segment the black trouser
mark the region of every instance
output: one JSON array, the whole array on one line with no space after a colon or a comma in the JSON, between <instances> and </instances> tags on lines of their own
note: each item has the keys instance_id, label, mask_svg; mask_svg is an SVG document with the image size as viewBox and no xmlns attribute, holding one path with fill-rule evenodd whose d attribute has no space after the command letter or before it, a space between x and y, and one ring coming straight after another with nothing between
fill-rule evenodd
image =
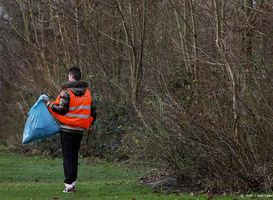
<instances>
[{"instance_id":1,"label":"black trouser","mask_svg":"<svg viewBox=\"0 0 273 200\"><path fill-rule=\"evenodd\" d=\"M67 129L61 129L60 133L61 135L62 152L63 156L63 162L65 178L64 183L68 184L72 184L73 182L77 180L78 160L78 154L82 137L82 131L67 131Z\"/></svg>"}]
</instances>

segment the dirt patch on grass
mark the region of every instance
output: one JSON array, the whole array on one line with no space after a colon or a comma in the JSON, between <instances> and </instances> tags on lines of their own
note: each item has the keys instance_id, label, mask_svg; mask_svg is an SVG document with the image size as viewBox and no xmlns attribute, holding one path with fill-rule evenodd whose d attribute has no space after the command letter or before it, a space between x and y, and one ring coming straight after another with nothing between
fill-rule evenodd
<instances>
[{"instance_id":1,"label":"dirt patch on grass","mask_svg":"<svg viewBox=\"0 0 273 200\"><path fill-rule=\"evenodd\" d=\"M154 192L159 193L167 194L176 193L203 193L201 192L200 192L200 188L198 188L182 182L172 177L162 177L160 178L142 178L140 182L145 185L145 187L153 188Z\"/></svg>"}]
</instances>

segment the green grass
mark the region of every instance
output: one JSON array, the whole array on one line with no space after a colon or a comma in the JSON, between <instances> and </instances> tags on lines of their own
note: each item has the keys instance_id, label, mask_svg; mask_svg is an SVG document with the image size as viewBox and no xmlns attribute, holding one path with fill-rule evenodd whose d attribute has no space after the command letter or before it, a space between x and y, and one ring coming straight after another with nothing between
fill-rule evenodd
<instances>
[{"instance_id":1,"label":"green grass","mask_svg":"<svg viewBox=\"0 0 273 200\"><path fill-rule=\"evenodd\" d=\"M142 185L138 184L139 177L142 175L142 172L130 171L123 166L116 163L110 163L100 160L80 159L77 188L76 192L72 194L66 194L62 192L64 188L63 179L64 179L62 163L62 159L52 159L41 156L27 156L9 153L0 153L0 199L7 200L40 200L57 199L66 200L70 199L77 200L105 200L109 199L126 200L164 200L181 200L208 199L208 195L196 196L191 196L187 194L179 195L161 195L153 193L152 189L146 188ZM228 196L218 197L212 199L233 199L236 197Z\"/></svg>"}]
</instances>

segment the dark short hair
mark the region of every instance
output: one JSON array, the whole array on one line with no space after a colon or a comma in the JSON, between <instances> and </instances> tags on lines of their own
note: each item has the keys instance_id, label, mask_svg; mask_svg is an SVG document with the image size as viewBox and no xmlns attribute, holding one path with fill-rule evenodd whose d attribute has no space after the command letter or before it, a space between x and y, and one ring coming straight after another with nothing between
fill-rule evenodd
<instances>
[{"instance_id":1,"label":"dark short hair","mask_svg":"<svg viewBox=\"0 0 273 200\"><path fill-rule=\"evenodd\" d=\"M69 73L71 73L74 77L75 80L79 81L81 78L81 72L80 68L76 67L72 67L69 69Z\"/></svg>"}]
</instances>

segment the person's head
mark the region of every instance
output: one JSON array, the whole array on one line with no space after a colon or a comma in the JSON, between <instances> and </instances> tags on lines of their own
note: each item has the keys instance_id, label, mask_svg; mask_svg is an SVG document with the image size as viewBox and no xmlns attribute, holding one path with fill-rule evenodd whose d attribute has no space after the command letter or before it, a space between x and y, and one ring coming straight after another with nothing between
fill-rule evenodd
<instances>
[{"instance_id":1,"label":"person's head","mask_svg":"<svg viewBox=\"0 0 273 200\"><path fill-rule=\"evenodd\" d=\"M81 78L81 72L80 68L76 67L73 67L69 69L69 81L79 81Z\"/></svg>"}]
</instances>

